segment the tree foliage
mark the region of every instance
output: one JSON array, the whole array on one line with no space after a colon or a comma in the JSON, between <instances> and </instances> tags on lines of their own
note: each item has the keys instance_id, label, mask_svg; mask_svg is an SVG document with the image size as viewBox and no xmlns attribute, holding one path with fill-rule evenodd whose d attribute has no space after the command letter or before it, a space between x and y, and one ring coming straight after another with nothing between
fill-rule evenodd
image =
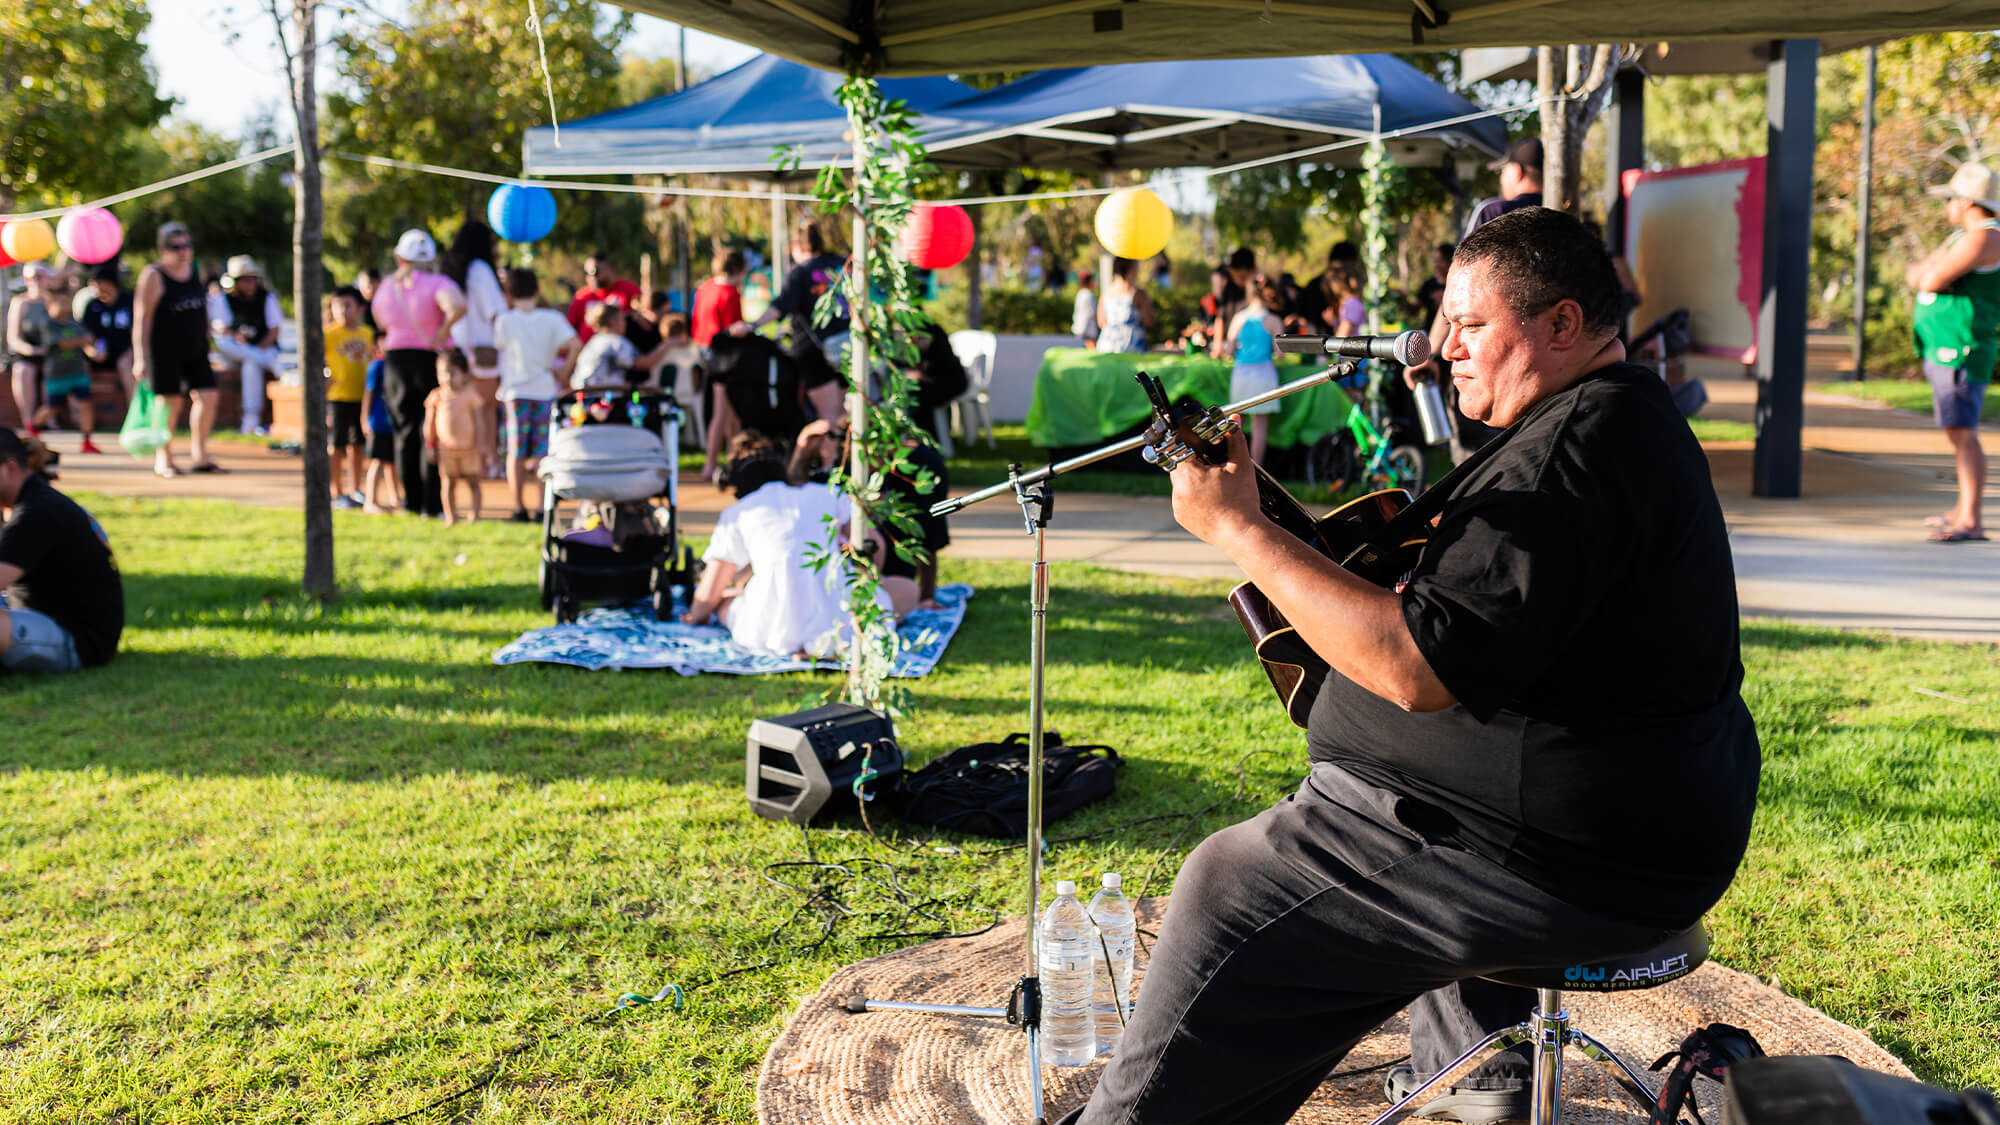
<instances>
[{"instance_id":1,"label":"tree foliage","mask_svg":"<svg viewBox=\"0 0 2000 1125\"><path fill-rule=\"evenodd\" d=\"M289 183L290 159L281 158L175 187L114 208L127 228L125 255L135 262L150 259L157 228L168 220L187 223L195 240L197 259L204 269L220 269L229 254L250 254L264 267L266 280L283 294L291 289L293 197ZM189 122L173 119L137 145L133 163L125 168L126 184L155 181L208 167L281 143L291 130L281 127L269 105L257 109L247 122L240 141Z\"/></svg>"},{"instance_id":2,"label":"tree foliage","mask_svg":"<svg viewBox=\"0 0 2000 1125\"><path fill-rule=\"evenodd\" d=\"M406 26L386 23L341 34L332 43L341 84L326 100L323 126L329 151L391 157L501 175L518 175L524 130L548 123L549 107L536 40L518 0L412 0ZM491 185L336 161L329 164L328 229L335 256L354 264L382 263L401 230L420 225L443 237L463 219L482 216ZM572 120L616 107L622 70L616 51L633 26L629 14L607 19L595 0L538 0L557 115ZM645 240L642 197L564 194L552 246L639 245Z\"/></svg>"},{"instance_id":3,"label":"tree foliage","mask_svg":"<svg viewBox=\"0 0 2000 1125\"><path fill-rule=\"evenodd\" d=\"M144 0L8 0L0 5L0 211L12 210L16 200L59 206L131 186L129 161L140 135L170 112L172 101L159 97L141 38L151 19Z\"/></svg>"}]
</instances>

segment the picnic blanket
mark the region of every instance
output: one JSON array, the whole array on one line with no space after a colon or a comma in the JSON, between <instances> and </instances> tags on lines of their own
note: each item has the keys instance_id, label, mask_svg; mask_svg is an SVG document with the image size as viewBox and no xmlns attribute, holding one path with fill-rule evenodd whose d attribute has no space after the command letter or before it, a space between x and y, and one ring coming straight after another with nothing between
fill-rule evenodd
<instances>
[{"instance_id":1,"label":"picnic blanket","mask_svg":"<svg viewBox=\"0 0 2000 1125\"><path fill-rule=\"evenodd\" d=\"M574 623L531 630L496 652L491 661L497 665L535 662L560 663L588 669L669 668L683 675L710 673L753 675L842 668L839 661L815 661L758 653L736 643L723 626L694 626L655 620L649 603L588 610ZM973 587L959 582L938 588L935 597L938 609L913 611L897 628L903 643L892 674L904 678L922 677L935 667L963 620Z\"/></svg>"}]
</instances>

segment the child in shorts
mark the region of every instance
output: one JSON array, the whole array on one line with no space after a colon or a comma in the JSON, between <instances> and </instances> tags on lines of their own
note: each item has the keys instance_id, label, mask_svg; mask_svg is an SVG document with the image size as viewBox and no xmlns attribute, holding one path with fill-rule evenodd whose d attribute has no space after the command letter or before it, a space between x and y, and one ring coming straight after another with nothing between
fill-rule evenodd
<instances>
[{"instance_id":1,"label":"child in shorts","mask_svg":"<svg viewBox=\"0 0 2000 1125\"><path fill-rule=\"evenodd\" d=\"M482 461L479 442L478 414L484 400L473 385L469 362L464 352L454 348L438 353L439 386L426 397L423 432L427 447L439 469L443 487L443 523L450 527L458 521L458 491L461 484L469 488L471 499L469 519L476 521L480 516Z\"/></svg>"},{"instance_id":2,"label":"child in shorts","mask_svg":"<svg viewBox=\"0 0 2000 1125\"><path fill-rule=\"evenodd\" d=\"M508 449L507 478L514 505L510 520L529 523L533 518L525 505L525 488L548 449L553 405L563 390L558 378L567 368L577 350L577 334L560 311L539 306L539 279L532 269L516 268L507 271L506 286L511 308L495 319L494 336L500 359L499 398L504 407Z\"/></svg>"},{"instance_id":3,"label":"child in shorts","mask_svg":"<svg viewBox=\"0 0 2000 1125\"><path fill-rule=\"evenodd\" d=\"M361 409L362 427L366 440L367 465L363 486L363 510L371 515L402 509L400 480L394 464L393 423L383 397L386 361L377 357L367 365ZM378 500L383 481L388 483L389 503L383 506Z\"/></svg>"},{"instance_id":4,"label":"child in shorts","mask_svg":"<svg viewBox=\"0 0 2000 1125\"><path fill-rule=\"evenodd\" d=\"M66 285L58 280L45 286L43 295L49 323L44 334L45 358L43 366L45 401L34 421L38 428L52 423L57 408L67 401L77 427L82 435L81 452L88 454L102 453L93 441L94 415L89 368L85 348L92 344L87 326L75 318L71 296Z\"/></svg>"},{"instance_id":5,"label":"child in shorts","mask_svg":"<svg viewBox=\"0 0 2000 1125\"><path fill-rule=\"evenodd\" d=\"M332 504L337 509L362 508L366 500L362 492L365 459L363 415L367 368L374 349L374 337L360 317L361 301L358 289L342 286L327 297L324 342Z\"/></svg>"}]
</instances>

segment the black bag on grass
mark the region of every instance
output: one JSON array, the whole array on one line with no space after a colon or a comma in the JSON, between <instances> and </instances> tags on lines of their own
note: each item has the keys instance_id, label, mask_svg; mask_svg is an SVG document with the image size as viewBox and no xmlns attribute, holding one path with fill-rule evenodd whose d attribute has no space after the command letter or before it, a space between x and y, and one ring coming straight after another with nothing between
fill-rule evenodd
<instances>
[{"instance_id":1,"label":"black bag on grass","mask_svg":"<svg viewBox=\"0 0 2000 1125\"><path fill-rule=\"evenodd\" d=\"M1027 734L1016 732L1000 742L975 743L955 750L904 776L890 800L895 813L908 822L1002 838L1022 838L1026 835L1030 747ZM1110 795L1115 789L1115 771L1122 763L1115 749L1100 745L1063 745L1059 734L1050 730L1044 733L1043 825L1051 824L1079 808Z\"/></svg>"}]
</instances>

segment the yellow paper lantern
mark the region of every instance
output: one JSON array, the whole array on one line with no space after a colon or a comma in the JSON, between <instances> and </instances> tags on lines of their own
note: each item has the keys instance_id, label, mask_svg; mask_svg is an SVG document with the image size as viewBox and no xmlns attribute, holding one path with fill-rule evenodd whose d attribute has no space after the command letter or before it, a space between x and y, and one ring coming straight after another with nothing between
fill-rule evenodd
<instances>
[{"instance_id":1,"label":"yellow paper lantern","mask_svg":"<svg viewBox=\"0 0 2000 1125\"><path fill-rule=\"evenodd\" d=\"M1096 212L1095 231L1102 245L1116 256L1135 260L1149 258L1161 252L1167 244L1172 229L1173 217L1171 210L1154 192L1146 188L1131 188L1118 191L1105 198Z\"/></svg>"},{"instance_id":2,"label":"yellow paper lantern","mask_svg":"<svg viewBox=\"0 0 2000 1125\"><path fill-rule=\"evenodd\" d=\"M45 220L35 219L10 222L0 229L0 249L17 262L27 262L38 261L47 257L54 251L56 243L53 231Z\"/></svg>"}]
</instances>

